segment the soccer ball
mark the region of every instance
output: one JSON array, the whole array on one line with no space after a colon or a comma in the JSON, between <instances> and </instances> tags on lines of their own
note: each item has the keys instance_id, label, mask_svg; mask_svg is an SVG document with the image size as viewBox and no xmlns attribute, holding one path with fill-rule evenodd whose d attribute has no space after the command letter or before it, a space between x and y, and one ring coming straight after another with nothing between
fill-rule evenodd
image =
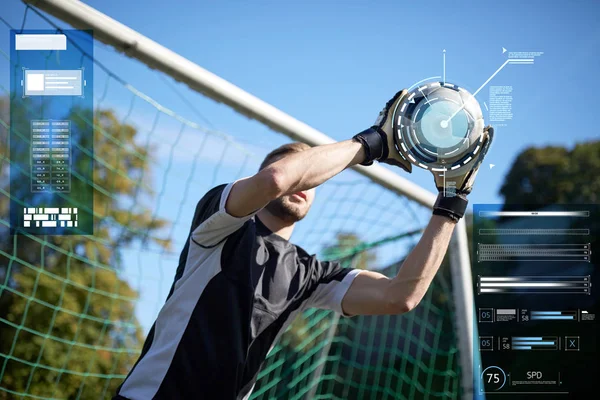
<instances>
[{"instance_id":1,"label":"soccer ball","mask_svg":"<svg viewBox=\"0 0 600 400\"><path fill-rule=\"evenodd\" d=\"M433 82L424 84L413 89L404 96L393 111L394 131L394 137L397 150L401 156L413 164L422 168L438 172L453 171L468 167L480 150L482 144L484 124L481 108L474 96L464 89L452 83Z\"/></svg>"}]
</instances>

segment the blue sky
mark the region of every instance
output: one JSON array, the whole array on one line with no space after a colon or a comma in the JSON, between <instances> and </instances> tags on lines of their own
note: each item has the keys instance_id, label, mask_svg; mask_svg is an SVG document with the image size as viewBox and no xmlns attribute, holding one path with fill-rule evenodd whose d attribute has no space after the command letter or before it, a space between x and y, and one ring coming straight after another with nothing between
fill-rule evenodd
<instances>
[{"instance_id":1,"label":"blue sky","mask_svg":"<svg viewBox=\"0 0 600 400\"><path fill-rule=\"evenodd\" d=\"M397 90L442 72L442 49L446 49L446 79L474 92L506 59L501 50L545 52L531 65L507 65L489 85L513 85L513 120L496 130L496 138L485 162L497 165L494 169L482 168L470 199L472 204L502 202L497 192L514 157L527 146L566 145L597 139L594 83L600 67L600 24L596 23L600 8L598 1L481 1L265 1L130 1L97 0L85 2L225 79L338 140L346 139L372 124L382 106ZM187 127L182 137L178 137L179 123L164 118L155 132L151 127L155 111L136 100L131 112L132 93L114 86L114 80L102 101L144 131L151 131L159 146L154 180L162 197L156 213L171 219L176 212L179 223L173 228L176 246L185 239L194 202L213 183L231 179L239 170L239 153L227 153L225 167L214 174L214 165L220 158L222 144L212 143L212 150L204 153L190 181L194 183L208 171L212 177L192 186L184 199L179 195L187 184L197 135ZM229 134L259 157L271 148L288 139L236 113L99 44L95 49L96 58L127 82L188 119ZM139 312L144 326L148 327L167 290L175 267L175 256L158 263L146 254L127 253L126 264L134 264L143 299L151 299L154 304ZM20 1L5 0L0 16L20 28L24 7ZM435 190L430 174L417 168L412 175L400 174L430 190ZM96 69L95 96L98 100L107 84ZM31 29L49 26L29 12L26 27ZM7 62L0 57L0 83L8 88ZM8 30L1 26L0 49L8 53ZM489 99L488 85L477 97L480 103ZM242 175L253 172L254 161L242 170ZM176 149L169 168L170 148ZM149 290L146 279L156 287ZM167 187L161 187L165 175Z\"/></svg>"},{"instance_id":2,"label":"blue sky","mask_svg":"<svg viewBox=\"0 0 600 400\"><path fill-rule=\"evenodd\" d=\"M508 127L497 129L497 138L487 160L497 166L493 171L482 171L472 202L498 202L498 187L513 158L525 146L550 144L567 145L597 137L589 123L596 92L587 88L600 68L600 27L596 19L600 5L592 1L574 2L568 7L559 2L537 1L410 2L322 1L283 2L279 1L166 2L160 1L127 1L87 1L87 3L255 95L338 140L345 139L372 123L379 110L394 92L426 77L442 74L441 51L447 49L447 79L475 91L506 59L500 50L504 47L511 51L544 51L533 66L509 65L490 84L513 86L513 120ZM97 50L98 57L136 87L140 87L167 106L185 114L189 111L173 93L146 83L157 79L155 71L122 64L122 57ZM225 107L204 107L194 94L191 99L215 127L252 143L252 133L245 122L229 121ZM427 188L429 175L419 170L413 179ZM563 101L565 95L576 98L577 108ZM488 92L485 88L478 97L480 101L487 101Z\"/></svg>"}]
</instances>

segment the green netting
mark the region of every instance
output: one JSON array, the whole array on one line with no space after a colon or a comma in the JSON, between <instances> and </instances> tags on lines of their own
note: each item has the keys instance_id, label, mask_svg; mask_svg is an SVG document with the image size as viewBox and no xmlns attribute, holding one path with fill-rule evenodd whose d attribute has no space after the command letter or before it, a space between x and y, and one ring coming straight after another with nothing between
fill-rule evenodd
<instances>
[{"instance_id":1,"label":"green netting","mask_svg":"<svg viewBox=\"0 0 600 400\"><path fill-rule=\"evenodd\" d=\"M8 206L10 198L8 182L10 163L7 152L10 92L6 74L0 74L0 399L25 398L87 399L110 398L137 358L145 335L168 293L196 202L210 187L254 173L265 153L289 139L213 103L157 74L153 73L179 101L169 100L179 108L177 113L155 101L154 84L114 74L115 58L147 74L147 67L116 54L98 43L96 53L94 118L88 110L71 110L79 123L94 125L94 182L85 182L94 188L95 236L9 236ZM276 344L261 371L252 398L328 399L459 398L460 387L448 270L444 267L419 307L405 316L342 318L328 311L309 310L299 317ZM316 204L294 234L293 241L326 259L340 258L348 266L379 270L391 277L418 238L430 212L348 170L318 189ZM8 7L22 7L24 17L18 21L2 21L1 34L8 36L8 28L59 29L48 17L13 0ZM221 133L203 116L214 114L245 128L243 132ZM0 71L11 69L7 48L0 48Z\"/></svg>"},{"instance_id":2,"label":"green netting","mask_svg":"<svg viewBox=\"0 0 600 400\"><path fill-rule=\"evenodd\" d=\"M405 316L364 316L345 318L331 312L313 309L305 312L303 316L297 319L271 352L261 373L251 399L394 399L459 398L456 339L453 334L453 323L448 301L449 290L444 279L436 279L419 307ZM325 250L324 259L341 259L349 267L360 268L368 266L372 248L382 243L349 243L341 239L339 244ZM396 275L400 262L379 271L388 276ZM394 241L417 233L408 232L388 239Z\"/></svg>"}]
</instances>

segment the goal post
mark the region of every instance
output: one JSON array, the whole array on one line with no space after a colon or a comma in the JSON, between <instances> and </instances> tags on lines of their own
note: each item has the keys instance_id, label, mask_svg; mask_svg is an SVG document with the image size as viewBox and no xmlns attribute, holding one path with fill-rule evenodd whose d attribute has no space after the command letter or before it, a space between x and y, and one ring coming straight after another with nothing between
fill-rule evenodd
<instances>
[{"instance_id":1,"label":"goal post","mask_svg":"<svg viewBox=\"0 0 600 400\"><path fill-rule=\"evenodd\" d=\"M45 12L79 29L93 30L94 38L139 61L187 85L192 89L218 102L226 104L237 112L260 122L275 131L283 134L294 140L303 142L313 146L335 142L332 138L199 66L191 61L157 43L82 2L74 0L23 0L24 2ZM464 219L459 222L451 242L449 256L452 273L453 301L456 314L455 321L463 398L471 398L473 391L473 296L466 226ZM401 195L423 206L431 208L435 200L434 194L387 169L377 164L367 167L356 165L353 169L382 187Z\"/></svg>"}]
</instances>

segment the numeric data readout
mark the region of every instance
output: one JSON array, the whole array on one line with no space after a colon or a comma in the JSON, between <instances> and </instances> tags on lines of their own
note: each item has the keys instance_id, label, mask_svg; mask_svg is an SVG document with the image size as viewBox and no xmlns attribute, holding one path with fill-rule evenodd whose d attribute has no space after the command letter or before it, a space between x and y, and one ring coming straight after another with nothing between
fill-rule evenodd
<instances>
[{"instance_id":1,"label":"numeric data readout","mask_svg":"<svg viewBox=\"0 0 600 400\"><path fill-rule=\"evenodd\" d=\"M474 323L474 358L475 398L546 399L587 399L589 394L594 392L599 375L598 364L598 315L600 280L598 271L600 216L598 205L550 205L542 207L528 206L475 204L473 219L472 274L476 316Z\"/></svg>"}]
</instances>

